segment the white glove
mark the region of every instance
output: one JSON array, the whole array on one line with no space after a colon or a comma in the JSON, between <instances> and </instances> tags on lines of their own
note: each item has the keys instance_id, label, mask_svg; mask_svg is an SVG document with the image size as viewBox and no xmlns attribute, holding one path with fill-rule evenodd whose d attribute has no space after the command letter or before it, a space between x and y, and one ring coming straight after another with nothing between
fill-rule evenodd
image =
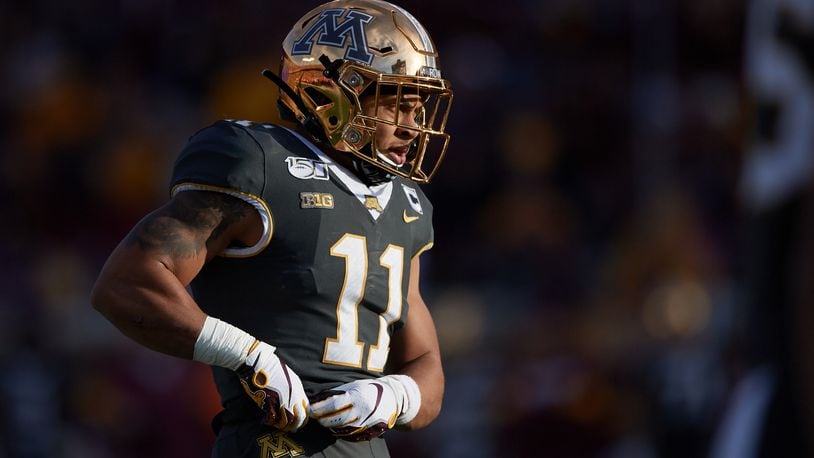
<instances>
[{"instance_id":1,"label":"white glove","mask_svg":"<svg viewBox=\"0 0 814 458\"><path fill-rule=\"evenodd\" d=\"M275 353L275 347L260 341L244 331L236 327L212 317L207 317L195 344L193 359L210 365L223 367L236 371L244 390L264 412L263 423L285 431L296 431L307 422L309 404L300 379Z\"/></svg>"},{"instance_id":2,"label":"white glove","mask_svg":"<svg viewBox=\"0 0 814 458\"><path fill-rule=\"evenodd\" d=\"M295 431L303 426L307 422L309 402L306 396L301 380L275 353L275 347L258 340L256 344L249 352L244 364L237 372L240 377L240 382L246 392L264 413L263 423L284 431Z\"/></svg>"},{"instance_id":3,"label":"white glove","mask_svg":"<svg viewBox=\"0 0 814 458\"><path fill-rule=\"evenodd\" d=\"M349 441L369 440L380 435L397 424L406 424L416 416L420 407L421 397L417 384L409 376L397 374L374 379L360 380L341 385L317 395L311 405L311 417L327 428L336 436Z\"/></svg>"}]
</instances>

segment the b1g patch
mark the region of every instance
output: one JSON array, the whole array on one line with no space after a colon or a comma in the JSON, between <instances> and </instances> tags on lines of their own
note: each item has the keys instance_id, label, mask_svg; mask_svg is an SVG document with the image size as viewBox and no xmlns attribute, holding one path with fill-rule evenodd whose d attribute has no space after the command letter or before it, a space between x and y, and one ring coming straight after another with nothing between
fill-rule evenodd
<instances>
[{"instance_id":1,"label":"b1g patch","mask_svg":"<svg viewBox=\"0 0 814 458\"><path fill-rule=\"evenodd\" d=\"M334 197L329 193L307 192L302 192L298 195L300 196L300 207L304 209L311 208L321 208L330 209L334 208Z\"/></svg>"},{"instance_id":2,"label":"b1g patch","mask_svg":"<svg viewBox=\"0 0 814 458\"><path fill-rule=\"evenodd\" d=\"M259 458L279 458L300 456L305 453L304 448L283 432L279 431L275 431L261 436L256 440L260 450Z\"/></svg>"},{"instance_id":3,"label":"b1g patch","mask_svg":"<svg viewBox=\"0 0 814 458\"><path fill-rule=\"evenodd\" d=\"M290 156L286 158L289 173L296 178L305 180L310 179L325 180L329 180L329 171L327 163L302 157Z\"/></svg>"}]
</instances>

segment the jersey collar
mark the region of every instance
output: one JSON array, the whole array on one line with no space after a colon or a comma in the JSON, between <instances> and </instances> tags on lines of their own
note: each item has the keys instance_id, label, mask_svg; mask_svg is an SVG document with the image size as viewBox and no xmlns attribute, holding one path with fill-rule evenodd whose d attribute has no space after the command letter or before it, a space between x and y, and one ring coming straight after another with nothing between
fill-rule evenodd
<instances>
[{"instance_id":1,"label":"jersey collar","mask_svg":"<svg viewBox=\"0 0 814 458\"><path fill-rule=\"evenodd\" d=\"M368 198L373 197L378 201L381 211L375 208L365 207L376 221L387 206L392 195L393 181L388 181L379 185L368 186L361 181L356 175L337 162L310 141L297 132L287 128L283 127L300 140L305 145L323 162L327 164L332 174L337 177L358 200L364 205Z\"/></svg>"}]
</instances>

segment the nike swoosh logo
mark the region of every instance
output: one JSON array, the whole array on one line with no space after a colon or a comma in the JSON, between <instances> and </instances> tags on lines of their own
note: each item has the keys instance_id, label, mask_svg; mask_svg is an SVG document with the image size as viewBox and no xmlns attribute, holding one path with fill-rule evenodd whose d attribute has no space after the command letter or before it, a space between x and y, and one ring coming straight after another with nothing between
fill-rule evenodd
<instances>
[{"instance_id":1,"label":"nike swoosh logo","mask_svg":"<svg viewBox=\"0 0 814 458\"><path fill-rule=\"evenodd\" d=\"M403 219L405 223L411 223L419 219L421 217L419 216L409 216L406 212L406 210L404 210L403 215Z\"/></svg>"}]
</instances>

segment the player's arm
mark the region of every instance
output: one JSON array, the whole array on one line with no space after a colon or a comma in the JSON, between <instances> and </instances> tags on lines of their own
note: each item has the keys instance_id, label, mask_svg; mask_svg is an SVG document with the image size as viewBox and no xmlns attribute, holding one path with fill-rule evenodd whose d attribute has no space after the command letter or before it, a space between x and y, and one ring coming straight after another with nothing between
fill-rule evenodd
<instances>
[{"instance_id":1,"label":"player's arm","mask_svg":"<svg viewBox=\"0 0 814 458\"><path fill-rule=\"evenodd\" d=\"M434 322L419 290L420 266L419 256L411 260L411 270L408 289L409 316L405 326L393 334L388 364L393 373L403 374L412 378L419 387L421 395L420 409L414 419L400 427L408 429L422 428L434 420L440 412L444 390L444 378L439 345Z\"/></svg>"},{"instance_id":2,"label":"player's arm","mask_svg":"<svg viewBox=\"0 0 814 458\"><path fill-rule=\"evenodd\" d=\"M169 202L146 216L135 226L109 257L98 278L91 295L92 305L126 335L144 346L163 353L188 359L192 358L195 343L206 317L185 288L199 272L206 261L222 251L234 240L249 245L258 239L259 216L247 203L226 194L202 191L180 192Z\"/></svg>"},{"instance_id":3,"label":"player's arm","mask_svg":"<svg viewBox=\"0 0 814 458\"><path fill-rule=\"evenodd\" d=\"M302 426L307 419L308 403L301 381L276 355L274 347L258 340L243 330L205 314L187 292L186 287L200 271L206 262L233 243L251 246L261 238L262 224L259 214L247 203L227 194L205 191L185 191L179 193L168 203L141 220L113 252L102 270L91 295L93 306L126 335L143 345L156 351L238 371L243 387L264 413L264 423L290 432Z\"/></svg>"}]
</instances>

